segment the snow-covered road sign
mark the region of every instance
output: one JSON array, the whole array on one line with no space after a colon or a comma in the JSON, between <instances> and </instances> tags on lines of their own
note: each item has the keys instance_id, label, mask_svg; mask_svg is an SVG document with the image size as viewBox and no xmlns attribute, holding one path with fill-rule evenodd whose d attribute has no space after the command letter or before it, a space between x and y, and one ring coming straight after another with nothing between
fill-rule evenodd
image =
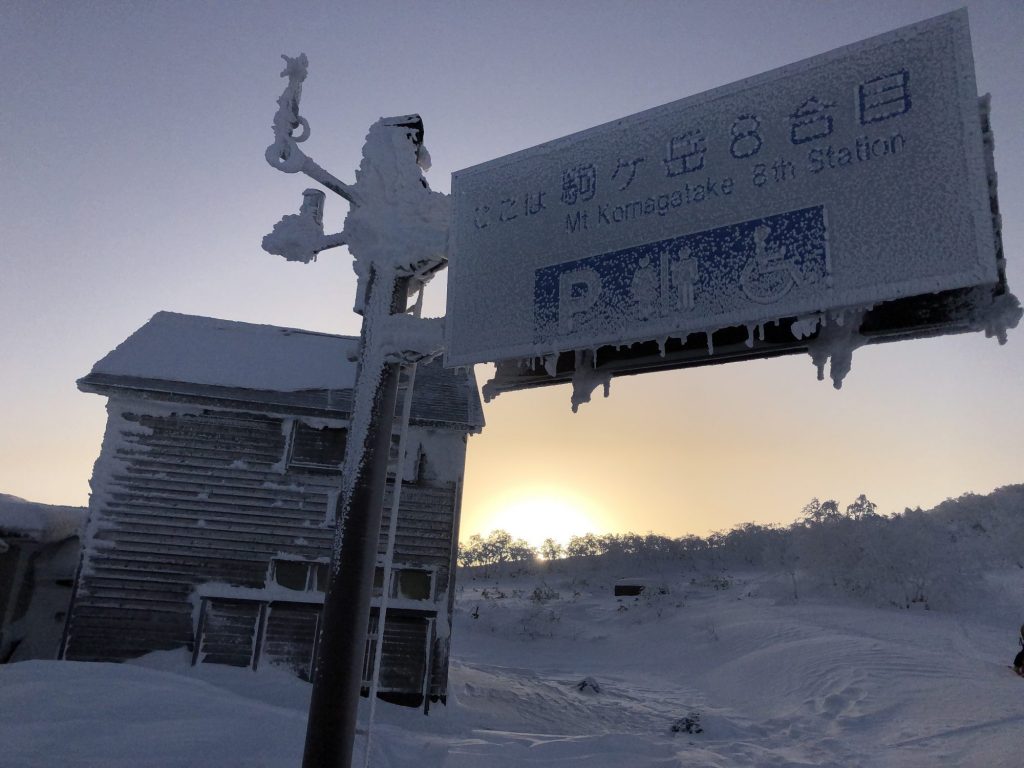
<instances>
[{"instance_id":1,"label":"snow-covered road sign","mask_svg":"<svg viewBox=\"0 0 1024 768\"><path fill-rule=\"evenodd\" d=\"M887 302L1000 282L967 14L962 9L766 73L454 173L447 321L447 364L554 359L577 350L617 349L642 344L686 346L688 334L781 322L788 331L797 319L824 312L877 307ZM626 361L615 372L630 372Z\"/></svg>"}]
</instances>

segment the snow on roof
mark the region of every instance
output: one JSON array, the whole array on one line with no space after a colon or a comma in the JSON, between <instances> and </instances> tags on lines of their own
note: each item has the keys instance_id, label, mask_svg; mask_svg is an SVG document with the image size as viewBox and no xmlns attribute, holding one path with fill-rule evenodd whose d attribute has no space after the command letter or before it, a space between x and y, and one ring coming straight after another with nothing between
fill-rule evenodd
<instances>
[{"instance_id":1,"label":"snow on roof","mask_svg":"<svg viewBox=\"0 0 1024 768\"><path fill-rule=\"evenodd\" d=\"M0 535L31 539L35 541L46 542L60 541L78 534L85 521L87 514L87 509L82 507L60 506L31 502L12 495L0 493Z\"/></svg>"},{"instance_id":2,"label":"snow on roof","mask_svg":"<svg viewBox=\"0 0 1024 768\"><path fill-rule=\"evenodd\" d=\"M92 373L250 389L295 392L307 390L345 390L354 387L355 365L347 357L356 350L357 340L353 338L267 325L261 325L160 311L93 367Z\"/></svg>"}]
</instances>

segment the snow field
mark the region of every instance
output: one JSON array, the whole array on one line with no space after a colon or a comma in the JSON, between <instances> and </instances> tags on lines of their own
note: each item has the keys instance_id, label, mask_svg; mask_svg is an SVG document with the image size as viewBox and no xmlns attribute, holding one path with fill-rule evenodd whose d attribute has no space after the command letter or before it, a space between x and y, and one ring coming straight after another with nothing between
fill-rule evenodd
<instances>
[{"instance_id":1,"label":"snow field","mask_svg":"<svg viewBox=\"0 0 1024 768\"><path fill-rule=\"evenodd\" d=\"M1024 722L1024 683L1006 667L1014 653L1019 617L1005 612L1006 594L1024 590L1024 569L1001 571L988 579L987 597L957 612L869 607L855 601L812 594L787 600L785 579L759 571L701 573L658 562L611 564L601 558L464 571L460 574L448 705L434 705L426 719L419 711L380 704L371 744L372 765L382 768L560 766L650 768L663 766L758 767L832 766L843 767L1019 766L1020 725ZM213 666L189 667L185 652L167 652L122 665L30 661L0 668L0 766L294 766L300 763L309 686L277 669L252 671ZM613 581L628 574L666 583L670 594L635 598L613 598ZM695 713L702 732L672 732L672 724ZM588 676L600 689L577 689ZM365 722L360 725L359 750L365 746Z\"/></svg>"},{"instance_id":2,"label":"snow field","mask_svg":"<svg viewBox=\"0 0 1024 768\"><path fill-rule=\"evenodd\" d=\"M531 594L529 576L518 589L503 579L505 598L464 578L454 639L457 659L511 665L528 657L548 686L555 680L567 690L564 710L546 713L554 724L644 736L644 746L626 765L658 765L660 751L667 750L680 765L823 766L1020 765L1016 752L1024 707L1020 682L1006 666L1015 650L1016 616L1001 616L998 599L961 614L875 608L811 599L781 604L773 595L784 592L784 586L760 572L707 578L684 573L669 581L671 595L637 599L609 597L615 573L590 578L578 598L581 576L548 574L544 582L563 597L539 607L512 593ZM700 713L702 734L672 734L670 724L693 710ZM592 675L602 687L598 696L580 696L570 683ZM1014 572L1003 577L1020 593L1024 577ZM531 673L516 669L516 682L521 685ZM485 633L497 638L489 643L478 636ZM459 706L468 703L457 687ZM486 589L490 598L475 600Z\"/></svg>"}]
</instances>

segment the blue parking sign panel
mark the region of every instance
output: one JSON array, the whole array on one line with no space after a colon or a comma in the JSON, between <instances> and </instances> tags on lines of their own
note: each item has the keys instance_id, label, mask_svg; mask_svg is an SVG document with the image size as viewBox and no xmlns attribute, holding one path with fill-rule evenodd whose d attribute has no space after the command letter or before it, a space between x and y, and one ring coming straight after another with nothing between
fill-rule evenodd
<instances>
[{"instance_id":1,"label":"blue parking sign panel","mask_svg":"<svg viewBox=\"0 0 1024 768\"><path fill-rule=\"evenodd\" d=\"M585 341L595 334L619 333L627 335L637 325L654 323L674 328L685 318L733 311L748 302L767 305L800 295L812 299L821 296L831 283L824 208L818 206L747 221L537 269L534 293L535 327L534 342L542 346L555 342Z\"/></svg>"}]
</instances>

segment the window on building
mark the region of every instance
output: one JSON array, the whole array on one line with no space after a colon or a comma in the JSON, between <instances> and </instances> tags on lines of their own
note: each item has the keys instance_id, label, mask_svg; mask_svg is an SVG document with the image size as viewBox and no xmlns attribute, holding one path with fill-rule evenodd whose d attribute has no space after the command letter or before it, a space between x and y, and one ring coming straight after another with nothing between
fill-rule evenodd
<instances>
[{"instance_id":1,"label":"window on building","mask_svg":"<svg viewBox=\"0 0 1024 768\"><path fill-rule=\"evenodd\" d=\"M391 596L395 598L414 600L428 600L432 598L433 572L425 569L399 568L395 570L392 582Z\"/></svg>"},{"instance_id":2,"label":"window on building","mask_svg":"<svg viewBox=\"0 0 1024 768\"><path fill-rule=\"evenodd\" d=\"M427 569L401 566L396 564L393 568L389 596L393 598L408 600L429 600L433 598L433 583L434 571ZM375 570L372 596L379 597L383 594L385 581L385 571L382 565L378 565Z\"/></svg>"},{"instance_id":3,"label":"window on building","mask_svg":"<svg viewBox=\"0 0 1024 768\"><path fill-rule=\"evenodd\" d=\"M317 428L297 420L293 427L289 460L289 466L338 469L344 457L347 434L347 430L343 428L327 427Z\"/></svg>"},{"instance_id":4,"label":"window on building","mask_svg":"<svg viewBox=\"0 0 1024 768\"><path fill-rule=\"evenodd\" d=\"M326 592L329 576L329 567L327 563L316 563L311 566L311 572L314 583L314 589L317 591Z\"/></svg>"},{"instance_id":5,"label":"window on building","mask_svg":"<svg viewBox=\"0 0 1024 768\"><path fill-rule=\"evenodd\" d=\"M387 477L392 480L396 474L396 470L400 465L399 456L401 444L401 437L397 434L392 434L390 440L389 447Z\"/></svg>"},{"instance_id":6,"label":"window on building","mask_svg":"<svg viewBox=\"0 0 1024 768\"><path fill-rule=\"evenodd\" d=\"M421 466L423 462L423 452L421 447L414 442L407 447L406 455L400 461L401 435L392 434L389 449L389 455L388 478L394 478L398 469L403 482L419 482L421 478Z\"/></svg>"},{"instance_id":7,"label":"window on building","mask_svg":"<svg viewBox=\"0 0 1024 768\"><path fill-rule=\"evenodd\" d=\"M290 589L300 591L325 591L328 577L328 564L321 562L281 559L273 559L272 564L272 579L275 584Z\"/></svg>"}]
</instances>

